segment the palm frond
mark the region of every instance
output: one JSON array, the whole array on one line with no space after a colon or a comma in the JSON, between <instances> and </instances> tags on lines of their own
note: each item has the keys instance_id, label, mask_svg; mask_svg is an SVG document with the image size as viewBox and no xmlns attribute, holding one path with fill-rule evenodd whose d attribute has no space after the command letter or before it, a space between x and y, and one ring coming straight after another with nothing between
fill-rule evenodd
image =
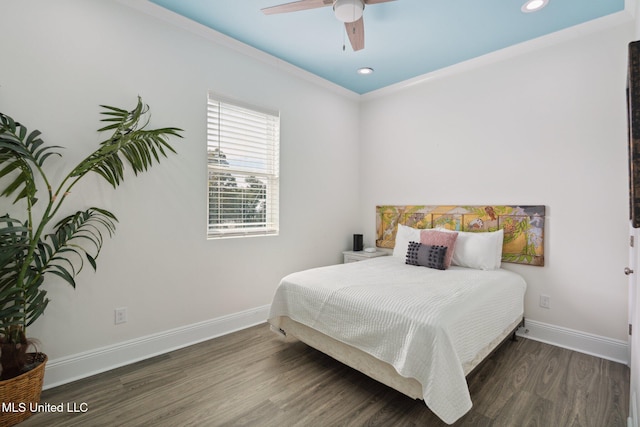
<instances>
[{"instance_id":1,"label":"palm frond","mask_svg":"<svg viewBox=\"0 0 640 427\"><path fill-rule=\"evenodd\" d=\"M39 318L44 312L50 300L46 297L47 291L41 288L44 281L44 277L36 271L32 271L28 276L29 280L25 281L24 294L24 301L20 317L21 321L20 326L21 324L25 328L29 326Z\"/></svg>"},{"instance_id":2,"label":"palm frond","mask_svg":"<svg viewBox=\"0 0 640 427\"><path fill-rule=\"evenodd\" d=\"M44 274L49 273L59 276L75 288L74 277L81 271L84 265L85 258L95 271L96 267L95 259L99 256L104 240L103 232L106 231L110 237L115 232L117 219L110 211L93 207L83 211L79 211L62 219L55 226L55 231L45 237L46 242L39 246L36 256Z\"/></svg>"},{"instance_id":3,"label":"palm frond","mask_svg":"<svg viewBox=\"0 0 640 427\"><path fill-rule=\"evenodd\" d=\"M0 289L4 289L5 280L9 281L13 280L15 286L15 278L21 265L20 263L24 258L29 247L28 231L28 227L20 221L12 218L8 215L4 215L0 217Z\"/></svg>"},{"instance_id":4,"label":"palm frond","mask_svg":"<svg viewBox=\"0 0 640 427\"><path fill-rule=\"evenodd\" d=\"M51 155L61 155L57 150L60 146L44 146L44 142L40 137L40 131L36 130L29 133L25 127L7 115L0 113L0 179L4 178L8 179L8 183L1 187L0 196L9 197L17 192L14 203L27 197L33 205L36 201L35 195L37 191L35 175Z\"/></svg>"},{"instance_id":5,"label":"palm frond","mask_svg":"<svg viewBox=\"0 0 640 427\"><path fill-rule=\"evenodd\" d=\"M181 138L182 129L170 127L151 130L146 129L149 122L148 107L138 97L138 104L131 112L115 107L101 105L106 110L101 113L106 116L102 121L110 124L99 129L99 131L113 131L112 136L100 144L100 148L79 164L77 168L72 171L71 176L79 177L91 171L97 173L115 188L121 183L124 177L124 161L129 164L135 174L146 171L155 163L159 163L162 156L167 158L167 152L176 153L166 138L173 136Z\"/></svg>"},{"instance_id":6,"label":"palm frond","mask_svg":"<svg viewBox=\"0 0 640 427\"><path fill-rule=\"evenodd\" d=\"M28 311L24 309L25 305L33 302L29 309L34 312L43 311L47 304L46 291L39 288L43 280L37 278L33 273L37 273L33 269L29 269L26 279L21 287L18 279L21 268L26 260L29 247L28 224L12 218L4 214L0 219L0 319L2 319L2 331L5 336L9 334L9 329L16 326L23 326L30 322L31 316Z\"/></svg>"}]
</instances>

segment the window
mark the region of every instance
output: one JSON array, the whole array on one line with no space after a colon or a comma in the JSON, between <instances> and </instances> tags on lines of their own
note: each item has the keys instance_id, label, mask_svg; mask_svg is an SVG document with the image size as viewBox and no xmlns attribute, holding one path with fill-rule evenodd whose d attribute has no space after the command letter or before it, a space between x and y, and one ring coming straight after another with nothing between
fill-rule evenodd
<instances>
[{"instance_id":1,"label":"window","mask_svg":"<svg viewBox=\"0 0 640 427\"><path fill-rule=\"evenodd\" d=\"M279 228L279 114L269 111L222 98L209 92L208 101L207 139L208 143L208 238L259 235L277 235Z\"/></svg>"}]
</instances>

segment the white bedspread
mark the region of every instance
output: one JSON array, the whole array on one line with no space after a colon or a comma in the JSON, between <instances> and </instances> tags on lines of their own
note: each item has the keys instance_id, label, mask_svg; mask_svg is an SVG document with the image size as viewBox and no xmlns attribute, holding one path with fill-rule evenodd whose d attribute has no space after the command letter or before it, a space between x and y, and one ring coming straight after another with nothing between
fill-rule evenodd
<instances>
[{"instance_id":1,"label":"white bedspread","mask_svg":"<svg viewBox=\"0 0 640 427\"><path fill-rule=\"evenodd\" d=\"M472 360L476 354L523 314L523 302L526 284L522 276L505 270L483 271L453 266L445 271L406 265L401 258L389 256L358 262L312 269L291 274L283 278L275 294L268 321L279 328L279 317L285 316L368 353L394 366L400 375L416 379L422 384L424 401L433 412L450 425L467 412L472 405L462 365Z\"/></svg>"}]
</instances>

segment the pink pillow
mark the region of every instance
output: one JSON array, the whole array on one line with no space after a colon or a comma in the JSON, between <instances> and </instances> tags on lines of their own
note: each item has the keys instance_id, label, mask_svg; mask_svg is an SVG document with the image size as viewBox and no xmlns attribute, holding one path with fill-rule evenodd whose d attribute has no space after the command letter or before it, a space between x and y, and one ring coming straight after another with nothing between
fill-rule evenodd
<instances>
[{"instance_id":1,"label":"pink pillow","mask_svg":"<svg viewBox=\"0 0 640 427\"><path fill-rule=\"evenodd\" d=\"M456 241L458 234L457 232L446 232L429 229L427 230L421 230L420 235L420 243L426 245L439 245L447 247L444 263L445 269L449 268L453 255Z\"/></svg>"}]
</instances>

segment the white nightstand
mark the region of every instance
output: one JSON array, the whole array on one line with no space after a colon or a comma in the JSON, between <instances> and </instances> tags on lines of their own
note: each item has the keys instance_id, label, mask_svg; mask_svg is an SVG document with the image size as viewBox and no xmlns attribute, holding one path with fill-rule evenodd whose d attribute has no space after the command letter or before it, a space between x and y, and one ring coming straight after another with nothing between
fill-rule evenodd
<instances>
[{"instance_id":1,"label":"white nightstand","mask_svg":"<svg viewBox=\"0 0 640 427\"><path fill-rule=\"evenodd\" d=\"M386 251L377 250L376 252L354 251L344 251L343 253L344 259L344 263L356 262L377 257L390 255L390 253Z\"/></svg>"}]
</instances>

